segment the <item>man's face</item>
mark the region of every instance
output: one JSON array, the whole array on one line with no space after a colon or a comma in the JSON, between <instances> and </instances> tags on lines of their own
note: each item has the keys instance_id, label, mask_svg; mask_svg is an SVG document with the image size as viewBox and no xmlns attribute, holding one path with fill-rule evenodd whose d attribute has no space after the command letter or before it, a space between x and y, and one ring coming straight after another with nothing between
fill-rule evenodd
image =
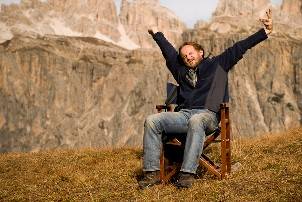
<instances>
[{"instance_id":1,"label":"man's face","mask_svg":"<svg viewBox=\"0 0 302 202\"><path fill-rule=\"evenodd\" d=\"M199 64L203 57L203 51L198 51L191 45L185 45L185 46L181 48L180 54L183 61L186 66L193 69Z\"/></svg>"}]
</instances>

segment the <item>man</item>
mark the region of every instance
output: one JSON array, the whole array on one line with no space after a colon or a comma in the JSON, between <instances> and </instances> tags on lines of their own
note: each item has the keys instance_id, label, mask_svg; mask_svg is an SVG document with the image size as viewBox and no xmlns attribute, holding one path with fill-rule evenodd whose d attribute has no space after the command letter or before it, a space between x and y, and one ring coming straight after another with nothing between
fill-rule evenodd
<instances>
[{"instance_id":1,"label":"man","mask_svg":"<svg viewBox=\"0 0 302 202\"><path fill-rule=\"evenodd\" d=\"M185 42L179 49L179 55L172 45L169 43L161 32L148 31L159 46L166 61L167 66L180 87L179 97L180 101L180 112L164 112L147 116L144 126L144 134L143 147L144 151L143 164L144 178L139 181L139 187L145 188L159 183L159 162L162 134L187 133L186 141L183 159L178 181L176 185L181 188L187 188L192 186L198 165L198 161L202 151L205 138L207 131L213 131L218 125L216 114L219 110L220 104L227 99L228 95L227 82L227 73L242 57L246 51L267 38L272 31L272 13L270 9L267 13L267 19L260 19L264 26L262 29L245 39L236 43L221 54L211 58L204 58L204 51L201 46L193 42Z\"/></svg>"}]
</instances>

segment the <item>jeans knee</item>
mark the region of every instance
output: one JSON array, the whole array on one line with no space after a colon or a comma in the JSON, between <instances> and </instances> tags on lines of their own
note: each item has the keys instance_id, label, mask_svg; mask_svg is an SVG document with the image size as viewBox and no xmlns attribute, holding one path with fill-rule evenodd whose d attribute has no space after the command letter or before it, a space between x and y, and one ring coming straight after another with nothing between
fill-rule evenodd
<instances>
[{"instance_id":1,"label":"jeans knee","mask_svg":"<svg viewBox=\"0 0 302 202\"><path fill-rule=\"evenodd\" d=\"M192 116L189 120L188 122L188 126L191 127L192 127L196 126L200 124L200 118L199 120L196 116Z\"/></svg>"},{"instance_id":2,"label":"jeans knee","mask_svg":"<svg viewBox=\"0 0 302 202\"><path fill-rule=\"evenodd\" d=\"M206 122L205 117L195 116L194 115L189 119L188 123L188 127L191 128L195 128L204 127Z\"/></svg>"},{"instance_id":3,"label":"jeans knee","mask_svg":"<svg viewBox=\"0 0 302 202\"><path fill-rule=\"evenodd\" d=\"M155 115L150 115L145 119L144 126L146 128L154 128L155 127L156 117Z\"/></svg>"}]
</instances>

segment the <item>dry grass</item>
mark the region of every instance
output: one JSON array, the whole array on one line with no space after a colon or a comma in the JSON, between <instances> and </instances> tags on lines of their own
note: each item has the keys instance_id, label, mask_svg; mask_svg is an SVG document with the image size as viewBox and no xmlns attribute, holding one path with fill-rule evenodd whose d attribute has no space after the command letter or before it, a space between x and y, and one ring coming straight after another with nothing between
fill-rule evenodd
<instances>
[{"instance_id":1,"label":"dry grass","mask_svg":"<svg viewBox=\"0 0 302 202\"><path fill-rule=\"evenodd\" d=\"M191 189L179 190L172 185L158 185L146 190L138 190L136 177L141 171L141 149L93 150L95 149L79 150L49 151L34 153L9 153L0 155L0 201L7 201L207 201L302 201L302 127L282 134L277 134L258 138L233 141L233 164L240 162L241 168L237 171L232 173L227 180L218 180L208 173L198 180Z\"/></svg>"}]
</instances>

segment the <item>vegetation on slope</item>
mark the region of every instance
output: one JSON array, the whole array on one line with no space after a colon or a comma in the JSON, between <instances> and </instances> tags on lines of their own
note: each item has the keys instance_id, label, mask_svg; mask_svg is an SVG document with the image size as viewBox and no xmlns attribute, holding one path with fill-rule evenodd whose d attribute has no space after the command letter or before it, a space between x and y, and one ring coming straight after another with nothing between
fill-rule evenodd
<instances>
[{"instance_id":1,"label":"vegetation on slope","mask_svg":"<svg viewBox=\"0 0 302 202\"><path fill-rule=\"evenodd\" d=\"M0 201L7 201L111 201L238 201L300 201L302 197L302 127L280 134L273 134L252 139L234 140L232 146L232 164L242 165L225 180L218 180L212 175L206 172L196 182L191 189L178 190L173 184L165 185L158 185L145 190L139 190L137 184L137 178L141 173L141 161L142 153L141 149L119 149L109 150L93 149L71 150L61 150L27 153L8 153L0 155Z\"/></svg>"}]
</instances>

